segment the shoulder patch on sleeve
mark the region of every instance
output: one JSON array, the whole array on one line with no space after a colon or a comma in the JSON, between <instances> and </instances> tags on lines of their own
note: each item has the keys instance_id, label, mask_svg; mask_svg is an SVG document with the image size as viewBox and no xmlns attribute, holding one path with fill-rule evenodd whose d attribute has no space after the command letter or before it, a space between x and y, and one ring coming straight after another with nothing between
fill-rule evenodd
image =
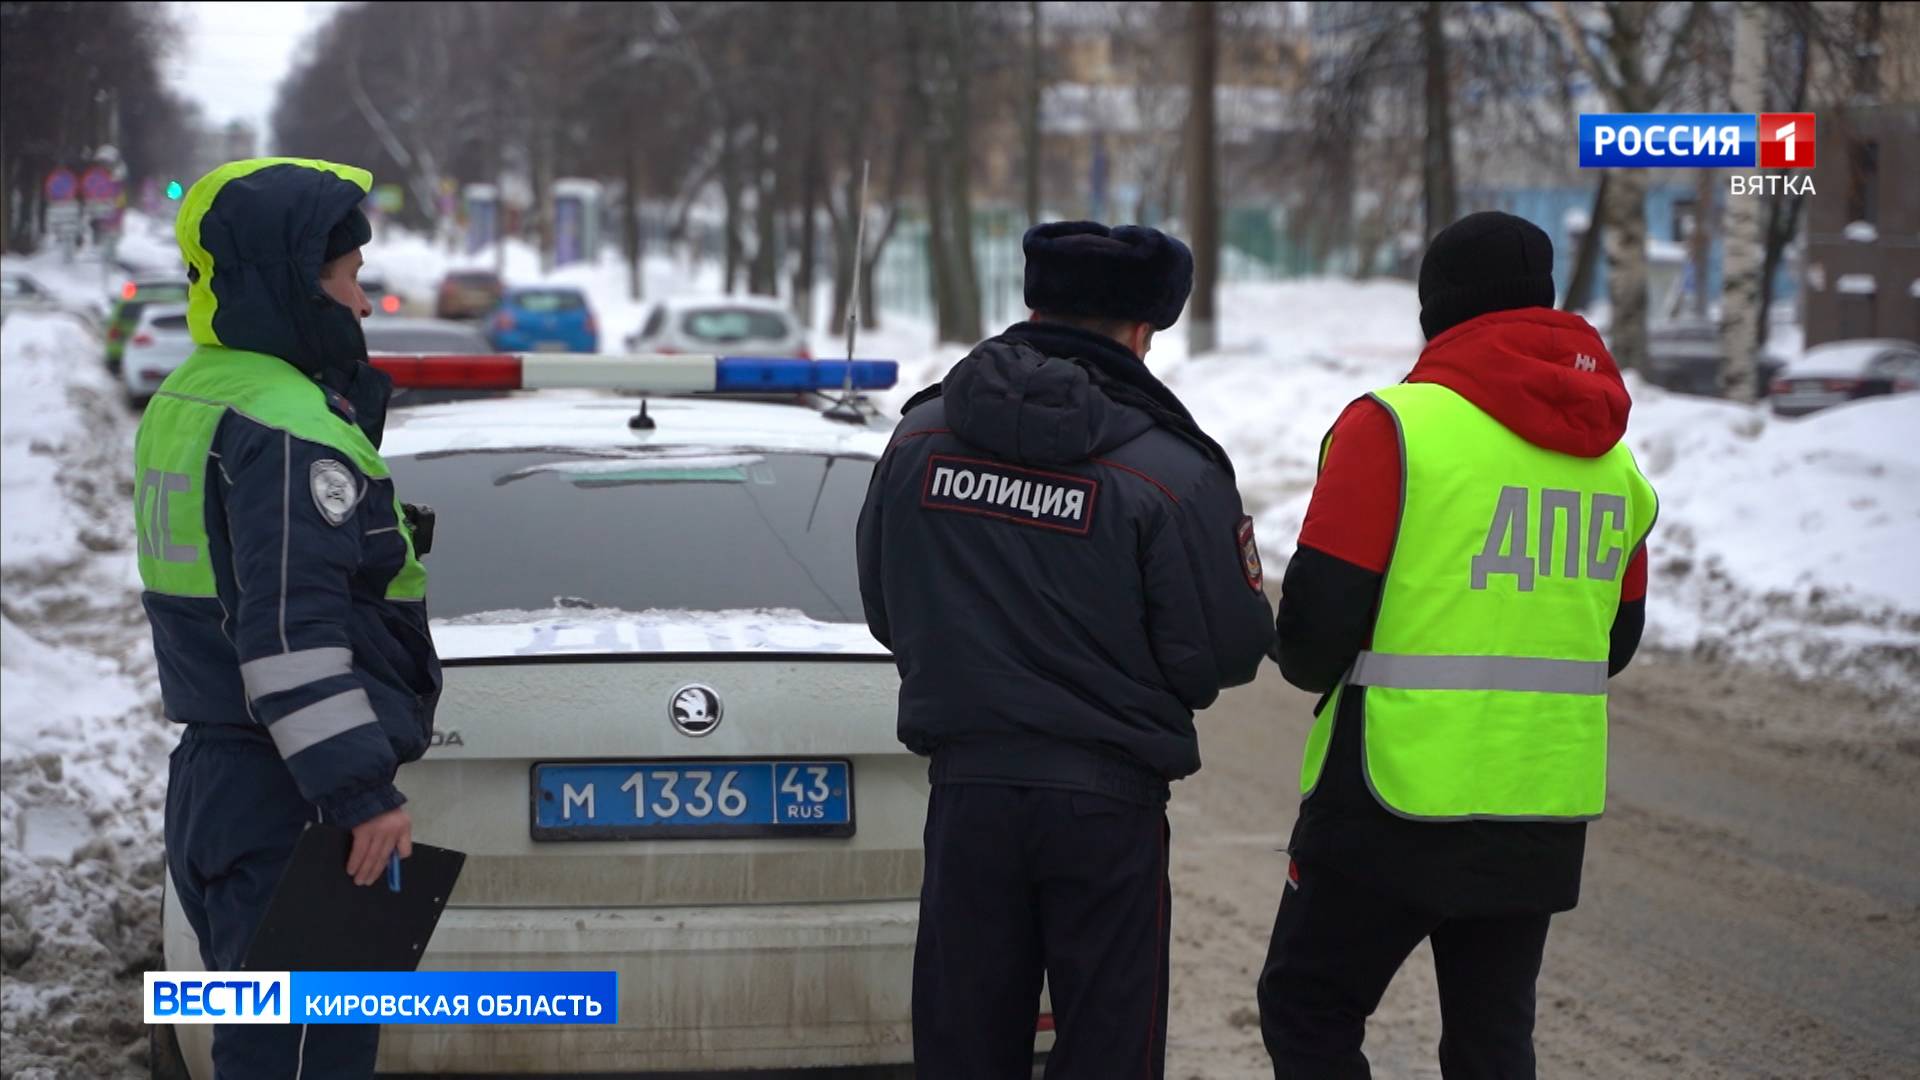
<instances>
[{"instance_id":1,"label":"shoulder patch on sleeve","mask_svg":"<svg viewBox=\"0 0 1920 1080\"><path fill-rule=\"evenodd\" d=\"M317 508L330 525L338 526L344 522L358 503L361 493L351 470L340 462L332 459L319 459L310 465L310 487Z\"/></svg>"},{"instance_id":2,"label":"shoulder patch on sleeve","mask_svg":"<svg viewBox=\"0 0 1920 1080\"><path fill-rule=\"evenodd\" d=\"M1022 525L1083 536L1091 532L1099 485L1095 479L1029 469L989 460L938 454L929 456L920 504L927 509L974 514Z\"/></svg>"},{"instance_id":3,"label":"shoulder patch on sleeve","mask_svg":"<svg viewBox=\"0 0 1920 1080\"><path fill-rule=\"evenodd\" d=\"M1242 562L1243 573L1249 586L1256 592L1262 589L1264 580L1263 567L1254 533L1254 519L1250 516L1243 516L1236 530L1236 540Z\"/></svg>"}]
</instances>

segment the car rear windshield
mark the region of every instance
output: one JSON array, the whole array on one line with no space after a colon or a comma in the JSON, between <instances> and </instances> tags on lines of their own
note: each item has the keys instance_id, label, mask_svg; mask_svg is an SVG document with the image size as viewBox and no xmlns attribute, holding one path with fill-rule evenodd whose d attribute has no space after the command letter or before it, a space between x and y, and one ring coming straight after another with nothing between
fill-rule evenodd
<instances>
[{"instance_id":1,"label":"car rear windshield","mask_svg":"<svg viewBox=\"0 0 1920 1080\"><path fill-rule=\"evenodd\" d=\"M401 498L433 506L438 517L434 545L425 561L429 574L428 612L442 618L501 612L696 610L795 609L823 622L863 622L852 537L873 464L869 459L810 454L676 449L645 455L554 450L468 451L393 458L390 463Z\"/></svg>"},{"instance_id":2,"label":"car rear windshield","mask_svg":"<svg viewBox=\"0 0 1920 1080\"><path fill-rule=\"evenodd\" d=\"M783 316L774 313L749 309L707 309L687 313L682 320L682 331L693 339L721 343L748 340L780 340L789 336L789 324Z\"/></svg>"},{"instance_id":3,"label":"car rear windshield","mask_svg":"<svg viewBox=\"0 0 1920 1080\"><path fill-rule=\"evenodd\" d=\"M498 277L491 272L456 272L448 274L448 279L451 283L462 286L485 287L497 287L499 283Z\"/></svg>"},{"instance_id":4,"label":"car rear windshield","mask_svg":"<svg viewBox=\"0 0 1920 1080\"><path fill-rule=\"evenodd\" d=\"M539 290L516 293L512 300L514 306L531 313L553 313L577 311L585 307L584 298L577 292L553 290Z\"/></svg>"},{"instance_id":5,"label":"car rear windshield","mask_svg":"<svg viewBox=\"0 0 1920 1080\"><path fill-rule=\"evenodd\" d=\"M186 331L188 327L188 317L184 315L166 315L154 318L151 323L152 327L158 330L169 331Z\"/></svg>"},{"instance_id":6,"label":"car rear windshield","mask_svg":"<svg viewBox=\"0 0 1920 1080\"><path fill-rule=\"evenodd\" d=\"M482 355L492 351L478 333L461 328L401 327L381 326L370 320L364 327L369 352L424 354L446 353L468 355Z\"/></svg>"}]
</instances>

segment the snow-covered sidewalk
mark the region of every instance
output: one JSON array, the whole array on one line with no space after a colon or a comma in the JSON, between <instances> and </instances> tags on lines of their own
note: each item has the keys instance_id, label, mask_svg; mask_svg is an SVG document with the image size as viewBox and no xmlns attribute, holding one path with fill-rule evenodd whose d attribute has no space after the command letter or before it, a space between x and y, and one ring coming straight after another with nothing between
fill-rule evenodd
<instances>
[{"instance_id":1,"label":"snow-covered sidewalk","mask_svg":"<svg viewBox=\"0 0 1920 1080\"><path fill-rule=\"evenodd\" d=\"M8 318L0 338L0 494L0 668L5 669L0 701L0 927L0 1033L4 1047L0 1073L23 1079L144 1075L145 1034L138 1008L140 972L160 968L158 924L163 864L159 840L167 761L176 734L160 716L151 647L139 600L129 482L132 424L115 381L101 367L99 340L73 315L18 314Z\"/></svg>"},{"instance_id":2,"label":"snow-covered sidewalk","mask_svg":"<svg viewBox=\"0 0 1920 1080\"><path fill-rule=\"evenodd\" d=\"M1767 409L1669 393L1628 374L1634 404L1627 441L1661 496L1660 518L1653 535L1648 644L1705 660L1777 669L1807 679L1841 678L1888 701L1890 719L1911 733L1920 733L1920 520L1920 393L1866 401L1797 419L1776 419ZM1188 356L1181 326L1160 335L1148 363L1232 455L1270 574L1278 576L1302 525L1324 433L1348 401L1405 376L1421 349L1417 294L1409 282L1306 281L1226 286L1222 294L1223 346L1200 359ZM965 349L926 347L926 328L896 324L870 341L903 357L901 386L886 399L892 407L942 375Z\"/></svg>"}]
</instances>

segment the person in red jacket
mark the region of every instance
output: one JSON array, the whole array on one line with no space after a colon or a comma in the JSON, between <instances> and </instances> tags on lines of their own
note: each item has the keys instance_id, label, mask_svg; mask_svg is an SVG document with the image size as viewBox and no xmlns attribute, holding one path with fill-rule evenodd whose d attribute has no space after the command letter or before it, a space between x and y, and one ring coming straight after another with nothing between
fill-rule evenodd
<instances>
[{"instance_id":1,"label":"person in red jacket","mask_svg":"<svg viewBox=\"0 0 1920 1080\"><path fill-rule=\"evenodd\" d=\"M1444 1032L1438 1053L1444 1077L1533 1077L1534 994L1551 915L1576 906L1587 832L1585 823L1475 820L1439 823L1399 817L1377 801L1362 775L1361 692L1342 695L1320 781L1303 801L1289 847L1288 877L1258 989L1263 1035L1278 1077L1345 1078L1370 1075L1361 1047L1366 1023L1402 962L1423 939L1433 941ZM1582 317L1553 310L1552 245L1543 231L1514 215L1480 212L1444 229L1429 246L1419 276L1422 328L1429 342L1405 381L1446 386L1534 446L1590 459L1608 453L1625 434L1631 399L1599 334ZM1363 397L1349 405L1334 424L1278 608L1275 656L1287 681L1324 695L1336 687L1369 642L1400 517L1403 453L1394 419L1378 401ZM1644 622L1648 559L1643 545L1629 559L1610 642L1609 673L1622 671L1638 646Z\"/></svg>"}]
</instances>

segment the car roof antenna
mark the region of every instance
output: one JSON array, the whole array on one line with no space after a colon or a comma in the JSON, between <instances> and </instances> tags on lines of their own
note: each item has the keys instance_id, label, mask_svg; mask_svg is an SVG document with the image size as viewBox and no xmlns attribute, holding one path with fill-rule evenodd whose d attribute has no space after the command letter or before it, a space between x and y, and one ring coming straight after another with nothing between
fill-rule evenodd
<instances>
[{"instance_id":1,"label":"car roof antenna","mask_svg":"<svg viewBox=\"0 0 1920 1080\"><path fill-rule=\"evenodd\" d=\"M868 204L868 184L870 177L870 159L863 161L861 193L856 222L856 242L853 249L852 283L846 318L847 351L843 385L841 395L823 415L828 419L863 425L867 419L860 410L853 388L853 367L856 338L860 315L861 278L864 261L864 241Z\"/></svg>"},{"instance_id":2,"label":"car roof antenna","mask_svg":"<svg viewBox=\"0 0 1920 1080\"><path fill-rule=\"evenodd\" d=\"M628 421L629 428L636 431L647 430L653 430L657 428L657 423L649 416L647 408L647 398L643 396L641 400L640 412Z\"/></svg>"}]
</instances>

